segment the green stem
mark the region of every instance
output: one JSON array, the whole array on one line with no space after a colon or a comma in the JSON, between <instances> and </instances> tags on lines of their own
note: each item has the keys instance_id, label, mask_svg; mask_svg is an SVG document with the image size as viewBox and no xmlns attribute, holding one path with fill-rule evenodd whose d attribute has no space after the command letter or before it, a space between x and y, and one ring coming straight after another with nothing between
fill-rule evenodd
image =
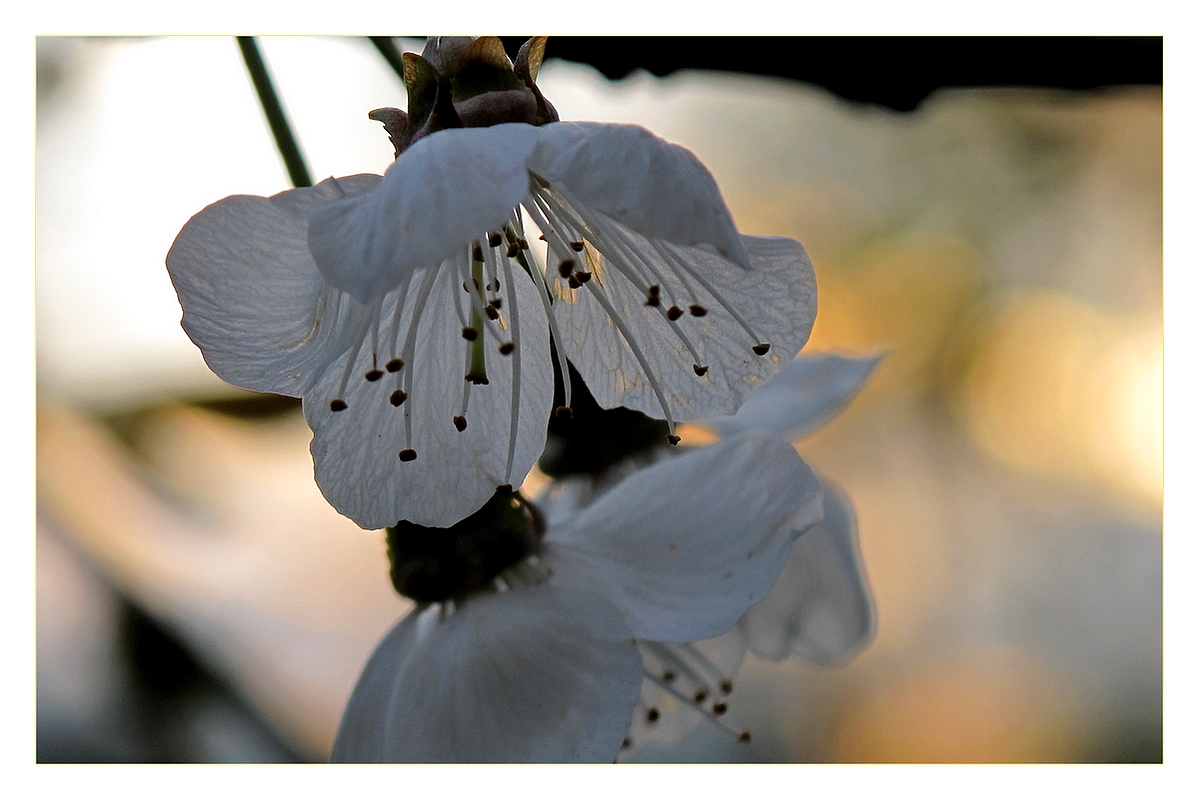
<instances>
[{"instance_id":1,"label":"green stem","mask_svg":"<svg viewBox=\"0 0 1199 800\"><path fill-rule=\"evenodd\" d=\"M236 37L244 61L249 72L279 151L294 187L312 187L312 182L298 143L293 134L285 112L274 86L269 72L254 37Z\"/></svg>"},{"instance_id":2,"label":"green stem","mask_svg":"<svg viewBox=\"0 0 1199 800\"><path fill-rule=\"evenodd\" d=\"M485 334L484 325L478 311L472 303L471 320L471 325L477 332L477 338L472 342L471 365L466 377L474 382L486 382L486 374L484 344ZM481 288L483 284L483 261L472 259L472 278L474 291L483 299L483 294Z\"/></svg>"},{"instance_id":3,"label":"green stem","mask_svg":"<svg viewBox=\"0 0 1199 800\"><path fill-rule=\"evenodd\" d=\"M405 83L404 78L404 71L402 53L396 45L391 37L368 37L371 42L388 64L398 76L402 84Z\"/></svg>"}]
</instances>

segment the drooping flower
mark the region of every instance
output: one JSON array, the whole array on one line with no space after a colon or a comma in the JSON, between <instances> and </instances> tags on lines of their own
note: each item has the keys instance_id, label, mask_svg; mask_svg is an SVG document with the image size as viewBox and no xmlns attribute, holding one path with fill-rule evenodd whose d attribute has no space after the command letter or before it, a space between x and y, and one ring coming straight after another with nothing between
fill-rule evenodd
<instances>
[{"instance_id":1,"label":"drooping flower","mask_svg":"<svg viewBox=\"0 0 1199 800\"><path fill-rule=\"evenodd\" d=\"M483 88L502 86L505 67L531 92L541 56L518 58L517 73L495 47L457 43L432 50L436 58L410 57L409 114L387 125L400 154L385 175L336 179L266 198L233 196L206 208L183 227L166 261L184 310L183 326L217 374L240 387L304 397L318 484L333 506L365 528L383 528L401 519L444 528L480 508L500 485L519 483L541 453L553 395L552 337L562 375L570 359L603 407L626 406L666 420L672 442L674 421L731 412L785 364L805 343L815 315L815 285L804 247L791 239L738 235L712 177L693 154L636 126L556 122L543 98L512 85L502 103L471 92L479 62L487 68ZM545 257L539 262L526 233L526 220L542 229Z\"/></svg>"},{"instance_id":2,"label":"drooping flower","mask_svg":"<svg viewBox=\"0 0 1199 800\"><path fill-rule=\"evenodd\" d=\"M820 519L820 485L792 448L770 436L751 432L636 472L591 504L572 513L542 518L530 504L500 494L475 516L446 533L405 525L389 531L395 585L423 602L385 637L369 660L348 703L332 757L337 761L610 761L617 756L629 729L647 667L636 640L680 642L711 638L730 628L774 584L796 534Z\"/></svg>"},{"instance_id":3,"label":"drooping flower","mask_svg":"<svg viewBox=\"0 0 1199 800\"><path fill-rule=\"evenodd\" d=\"M818 475L823 491L823 517L798 535L779 577L768 594L747 610L733 629L713 640L687 642L640 642L647 676L621 759L632 757L646 745L675 743L706 719L737 737L745 735L742 729L725 721L732 704L733 681L746 652L773 661L793 657L817 666L832 666L849 661L871 642L875 628L874 605L858 548L856 516L850 498L831 481ZM800 355L732 416L715 417L700 423L727 438L754 432L783 442L809 435L839 412L860 390L882 358L848 358L832 354ZM628 473L648 457L668 458L678 452L654 444L651 451L617 464L578 453L554 463L568 473L575 466L602 465L598 474L566 476L549 485L538 498L547 513L570 514L603 496L614 477ZM638 429L622 418L618 423L636 434Z\"/></svg>"}]
</instances>

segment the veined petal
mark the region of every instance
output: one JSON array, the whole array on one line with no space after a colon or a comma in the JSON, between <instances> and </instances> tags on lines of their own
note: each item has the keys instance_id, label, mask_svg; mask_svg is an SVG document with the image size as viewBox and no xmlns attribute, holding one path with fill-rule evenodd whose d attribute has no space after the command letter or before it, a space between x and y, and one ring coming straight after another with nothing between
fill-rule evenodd
<instances>
[{"instance_id":1,"label":"veined petal","mask_svg":"<svg viewBox=\"0 0 1199 800\"><path fill-rule=\"evenodd\" d=\"M754 268L747 271L725 259L700 249L656 245L638 234L621 229L631 248L663 278L659 306L647 306L645 287L636 285L606 257L593 256L590 266L597 277L578 291L564 289L554 308L565 341L564 350L579 371L598 403L606 408L624 405L660 419L664 416L663 399L675 421L729 414L783 368L807 341L816 315L816 290L813 269L804 248L794 240L778 237L742 236ZM600 291L628 331L621 331L596 295ZM644 367L629 343L629 338L636 342L645 362ZM663 311L674 306L681 314L671 321ZM770 349L760 356L753 348L767 342ZM700 317L690 313L693 305L706 312ZM664 396L660 399L654 389L655 380Z\"/></svg>"},{"instance_id":2,"label":"veined petal","mask_svg":"<svg viewBox=\"0 0 1199 800\"><path fill-rule=\"evenodd\" d=\"M766 596L782 568L797 533L821 518L820 483L790 445L763 434L752 432L649 467L622 481L563 525L547 534L547 561L555 569L554 581L562 585L587 585L608 595L624 610L638 639L683 642L714 638L732 627L749 606Z\"/></svg>"},{"instance_id":3,"label":"veined petal","mask_svg":"<svg viewBox=\"0 0 1199 800\"><path fill-rule=\"evenodd\" d=\"M574 122L539 127L540 140L527 161L529 170L553 186L560 186L583 204L644 235L682 245L709 244L717 253L748 270L750 262L717 186L710 173L688 149L664 141L642 127L632 125Z\"/></svg>"},{"instance_id":4,"label":"veined petal","mask_svg":"<svg viewBox=\"0 0 1199 800\"><path fill-rule=\"evenodd\" d=\"M819 666L832 666L853 659L873 638L876 626L874 605L859 553L856 518L851 501L840 488L823 480L825 513L823 520L800 535L774 588L764 600L749 610L741 621L751 652L763 659L780 660L792 655Z\"/></svg>"},{"instance_id":5,"label":"veined petal","mask_svg":"<svg viewBox=\"0 0 1199 800\"><path fill-rule=\"evenodd\" d=\"M333 754L334 762L612 762L628 729L642 681L642 658L619 611L601 596L543 585L517 587L504 593L472 596L442 620L436 606L407 616L382 640L364 669L343 716Z\"/></svg>"},{"instance_id":6,"label":"veined petal","mask_svg":"<svg viewBox=\"0 0 1199 800\"><path fill-rule=\"evenodd\" d=\"M404 290L393 291L384 298L375 333L367 332L360 347L345 352L304 399L304 415L315 433L311 445L317 482L330 504L364 528L383 528L403 519L422 525L446 528L480 508L501 484L519 485L543 450L552 397L553 374L549 356L549 337L543 308L527 273L513 269L513 288L503 276L501 322L512 339L514 352L503 356L490 328L479 330L488 383L478 386L465 380L472 344L463 339L460 311L468 302L461 274L448 262L437 269L423 272ZM333 400L345 402L344 411L330 411ZM453 420L460 415L467 425L460 431ZM411 451L415 459L400 461L403 451ZM404 363L394 372L393 357Z\"/></svg>"},{"instance_id":7,"label":"veined petal","mask_svg":"<svg viewBox=\"0 0 1199 800\"><path fill-rule=\"evenodd\" d=\"M233 196L214 203L195 215L181 230L165 260L183 310L182 326L201 350L211 370L229 383L253 390L300 396L318 380L325 367L335 358L341 344L330 320L321 318L324 280L309 252L307 242L307 214L309 209L345 195L360 195L376 187L380 176L360 175L324 181L315 186L287 191L270 197Z\"/></svg>"},{"instance_id":8,"label":"veined petal","mask_svg":"<svg viewBox=\"0 0 1199 800\"><path fill-rule=\"evenodd\" d=\"M319 268L330 283L367 303L391 290L417 270L434 267L487 232L500 228L528 192L528 175L524 162L537 140L537 127L513 122L492 127L445 130L423 138L404 151L387 172L376 190L368 195L328 203L311 211L308 243Z\"/></svg>"},{"instance_id":9,"label":"veined petal","mask_svg":"<svg viewBox=\"0 0 1199 800\"><path fill-rule=\"evenodd\" d=\"M752 429L768 431L786 437L799 438L814 431L838 413L858 394L885 354L864 358L853 358L830 354L801 354L790 363L759 392L750 397L733 416L720 416L709 422L726 436Z\"/></svg>"}]
</instances>

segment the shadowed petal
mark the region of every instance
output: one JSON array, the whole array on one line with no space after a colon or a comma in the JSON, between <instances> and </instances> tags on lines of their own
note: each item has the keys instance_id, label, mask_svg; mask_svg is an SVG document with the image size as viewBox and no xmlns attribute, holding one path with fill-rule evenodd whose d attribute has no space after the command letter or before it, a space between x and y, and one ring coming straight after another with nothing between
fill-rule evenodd
<instances>
[{"instance_id":1,"label":"shadowed petal","mask_svg":"<svg viewBox=\"0 0 1199 800\"><path fill-rule=\"evenodd\" d=\"M732 435L750 429L769 431L788 438L799 438L813 432L838 413L857 395L885 355L862 358L852 358L831 354L801 354L789 364L759 392L749 398L733 416L716 417L709 422L724 435Z\"/></svg>"},{"instance_id":2,"label":"shadowed petal","mask_svg":"<svg viewBox=\"0 0 1199 800\"><path fill-rule=\"evenodd\" d=\"M797 533L821 518L821 495L818 481L789 444L754 432L656 464L622 481L547 537L547 556L556 572L554 581L591 585L617 602L627 615L638 638L661 641L695 641L715 637L732 627L749 606L765 597L780 572Z\"/></svg>"},{"instance_id":3,"label":"shadowed petal","mask_svg":"<svg viewBox=\"0 0 1199 800\"><path fill-rule=\"evenodd\" d=\"M601 597L578 591L565 591L543 584L469 598L443 621L436 606L404 618L377 647L352 694L339 729L332 760L355 762L612 762L628 729L642 681L642 658L617 609Z\"/></svg>"},{"instance_id":4,"label":"shadowed petal","mask_svg":"<svg viewBox=\"0 0 1199 800\"><path fill-rule=\"evenodd\" d=\"M393 163L374 193L327 204L311 211L308 242L318 267L331 284L367 302L389 291L419 269L432 268L473 241L500 227L528 192L528 174L524 163L537 138L538 129L526 124L506 124L483 128L466 128L440 131L415 143Z\"/></svg>"},{"instance_id":5,"label":"shadowed petal","mask_svg":"<svg viewBox=\"0 0 1199 800\"><path fill-rule=\"evenodd\" d=\"M383 528L403 518L424 526L447 527L479 509L502 483L518 486L543 450L552 397L553 373L549 358L549 337L543 309L527 273L514 269L515 303L505 276L502 289L504 321L512 325L514 308L520 317L518 351L504 356L490 330L480 332L489 383L475 386L464 379L470 345L461 337L462 323L454 303L466 303L460 275L450 267L418 276L406 293L397 333L392 330L398 291L389 294L384 305L377 354L373 353L369 334L350 368L351 351L342 356L304 399L304 413L315 434L311 446L318 485L333 507L365 528ZM520 382L511 470L507 467L513 431L513 384L519 358ZM453 419L462 414L462 399L469 388L465 430L458 430ZM394 354L407 363L394 373L384 368ZM347 405L344 411L331 412L331 402L339 398ZM433 282L426 298L419 296L425 277ZM401 462L399 453L412 450L416 459ZM411 352L400 352L410 337Z\"/></svg>"},{"instance_id":6,"label":"shadowed petal","mask_svg":"<svg viewBox=\"0 0 1199 800\"><path fill-rule=\"evenodd\" d=\"M724 257L747 269L750 263L713 177L692 152L664 141L642 127L630 125L573 122L542 126L540 141L528 159L528 169L551 184L568 192L575 200L644 235L682 245L708 244Z\"/></svg>"},{"instance_id":7,"label":"shadowed petal","mask_svg":"<svg viewBox=\"0 0 1199 800\"><path fill-rule=\"evenodd\" d=\"M307 248L307 210L346 194L355 195L371 190L380 180L378 176L361 175L323 181L314 187L291 190L271 197L233 196L214 203L195 215L182 229L165 259L184 312L182 326L201 350L210 368L225 381L249 389L299 397L319 379L326 366L338 355L344 342L318 318L324 281Z\"/></svg>"},{"instance_id":8,"label":"shadowed petal","mask_svg":"<svg viewBox=\"0 0 1199 800\"><path fill-rule=\"evenodd\" d=\"M781 370L806 342L816 315L816 285L811 265L803 246L794 240L777 237L742 236L754 267L749 272L718 256L696 248L666 247L666 252L676 264L683 261L688 267L672 270L660 252L646 238L626 232L636 251L654 262L663 275L683 275L663 285L660 307L646 307L646 293L609 266L583 290L569 293L554 307L565 341L564 351L579 371L599 404L606 408L622 405L662 419L663 408L642 365L598 298L591 295L591 283L597 284L640 348L648 366L660 385L673 420L697 419L731 412ZM661 312L674 303L686 312L672 322ZM763 342L771 344L765 355L755 354L753 347ZM707 312L701 317L690 314L690 305L699 305ZM700 283L700 277L719 293L719 299ZM693 354L679 334L685 335L699 356ZM707 370L697 376L696 365Z\"/></svg>"},{"instance_id":9,"label":"shadowed petal","mask_svg":"<svg viewBox=\"0 0 1199 800\"><path fill-rule=\"evenodd\" d=\"M777 583L766 598L747 612L741 623L752 652L760 658L780 660L793 655L816 665L832 666L849 661L868 645L875 633L875 609L858 548L856 516L850 499L835 485L823 480L825 518L800 535Z\"/></svg>"}]
</instances>

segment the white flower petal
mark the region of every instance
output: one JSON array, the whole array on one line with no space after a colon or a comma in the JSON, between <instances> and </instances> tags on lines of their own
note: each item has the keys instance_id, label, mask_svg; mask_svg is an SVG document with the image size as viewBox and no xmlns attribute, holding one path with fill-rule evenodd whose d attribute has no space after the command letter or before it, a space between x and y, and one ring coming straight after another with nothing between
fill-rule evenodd
<instances>
[{"instance_id":1,"label":"white flower petal","mask_svg":"<svg viewBox=\"0 0 1199 800\"><path fill-rule=\"evenodd\" d=\"M825 519L800 534L775 587L765 599L746 613L741 623L751 650L759 658L779 660L792 655L819 666L831 666L849 661L868 645L875 633L875 610L858 549L856 517L850 499L835 485L823 480Z\"/></svg>"},{"instance_id":2,"label":"white flower petal","mask_svg":"<svg viewBox=\"0 0 1199 800\"><path fill-rule=\"evenodd\" d=\"M337 351L329 343L332 332L317 325L318 301L325 283L307 248L307 211L336 197L366 193L379 182L379 176L361 175L324 181L313 187L287 191L272 197L231 196L203 209L183 227L166 258L167 266L184 311L182 325L214 372L228 382L248 389L299 396L314 384Z\"/></svg>"},{"instance_id":3,"label":"white flower petal","mask_svg":"<svg viewBox=\"0 0 1199 800\"><path fill-rule=\"evenodd\" d=\"M370 762L612 762L629 727L642 679L642 658L618 610L601 597L585 592L565 591L544 585L518 587L504 593L473 596L442 621L436 607L403 619L377 647L356 686L342 720L333 754L333 761Z\"/></svg>"},{"instance_id":4,"label":"white flower petal","mask_svg":"<svg viewBox=\"0 0 1199 800\"><path fill-rule=\"evenodd\" d=\"M759 392L750 397L737 411L736 415L717 417L709 422L724 435L732 435L750 429L769 431L788 438L799 438L814 431L838 413L857 395L885 355L862 358L852 358L831 354L809 354L804 353L793 360Z\"/></svg>"},{"instance_id":5,"label":"white flower petal","mask_svg":"<svg viewBox=\"0 0 1199 800\"><path fill-rule=\"evenodd\" d=\"M554 309L565 340L565 350L600 405L607 408L623 405L662 419L664 409L644 369L620 329L610 321L609 313L590 291L595 283L628 329L660 387L673 420L695 419L731 413L789 362L806 342L816 315L816 286L811 264L801 244L786 238L743 236L754 269L745 271L731 262L697 248L668 247L668 252L681 259L721 295L719 300L689 273L685 276L694 293L683 294L681 279L662 289L662 306L646 307L646 294L610 268L577 292L566 291ZM646 238L627 232L637 251L667 273L670 267ZM686 312L695 303L708 311L702 318L685 313L673 323L664 318L662 311L675 303ZM697 360L679 334L685 335L698 353L698 366L707 368L705 375L696 375ZM757 355L752 348L762 342L772 345L765 355ZM752 331L752 336L727 308L731 306Z\"/></svg>"},{"instance_id":6,"label":"white flower petal","mask_svg":"<svg viewBox=\"0 0 1199 800\"><path fill-rule=\"evenodd\" d=\"M316 263L329 282L366 303L389 291L418 270L432 267L503 224L528 192L529 177L524 162L537 140L537 127L514 123L482 128L444 130L419 140L394 162L373 194L326 204L311 211L308 242Z\"/></svg>"},{"instance_id":7,"label":"white flower petal","mask_svg":"<svg viewBox=\"0 0 1199 800\"><path fill-rule=\"evenodd\" d=\"M617 602L627 615L638 638L659 641L696 641L718 636L733 626L749 606L765 597L781 570L796 534L821 518L820 484L792 447L767 435L754 432L665 461L630 476L547 536L547 559L556 571L554 579L563 585L588 584Z\"/></svg>"},{"instance_id":8,"label":"white flower petal","mask_svg":"<svg viewBox=\"0 0 1199 800\"><path fill-rule=\"evenodd\" d=\"M341 357L304 399L304 413L315 434L311 445L318 485L333 507L365 528L381 528L405 519L424 526L448 527L481 507L502 483L519 486L544 447L553 380L547 324L530 278L521 270L514 270L515 304L505 276L502 282L502 322L511 323L514 305L519 316L517 352L504 356L489 328L481 332L489 384L476 386L465 381L471 344L462 338L462 322L453 304L467 302L460 274L448 265L415 279L407 291L398 334L393 329L398 290L387 295L375 354L369 333L349 369L352 349ZM518 359L520 380L517 423L512 440L513 381ZM398 372L385 372L385 364L396 354L406 363ZM417 326L410 354L401 352L411 324ZM344 400L348 408L334 413L329 409L334 399ZM419 292L426 277L434 282L426 299ZM400 451L415 450L416 460L400 461ZM458 431L453 417L465 416L466 429ZM392 404L397 390L407 396L401 404ZM470 390L466 414L461 413L465 390ZM511 470L508 466L510 444L513 448ZM373 369L377 380L365 379Z\"/></svg>"},{"instance_id":9,"label":"white flower petal","mask_svg":"<svg viewBox=\"0 0 1199 800\"><path fill-rule=\"evenodd\" d=\"M528 169L554 186L560 186L581 203L616 220L643 235L683 245L708 244L726 258L748 269L750 263L712 175L689 150L662 140L641 126L576 122L551 124L540 128L540 141L528 158Z\"/></svg>"}]
</instances>

